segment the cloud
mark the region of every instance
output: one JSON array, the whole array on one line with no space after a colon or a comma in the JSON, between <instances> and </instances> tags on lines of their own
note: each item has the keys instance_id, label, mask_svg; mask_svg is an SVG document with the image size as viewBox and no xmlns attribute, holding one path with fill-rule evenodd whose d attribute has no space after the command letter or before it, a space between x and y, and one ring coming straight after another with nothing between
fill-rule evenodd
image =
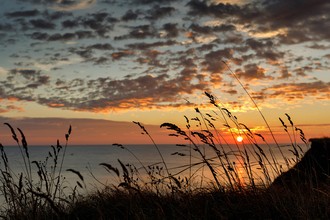
<instances>
[{"instance_id":1,"label":"cloud","mask_svg":"<svg viewBox=\"0 0 330 220\"><path fill-rule=\"evenodd\" d=\"M79 39L79 40L87 38L93 38L96 36L90 31L77 31L73 33L69 33L59 34L60 33L49 35L48 33L44 32L45 33L39 32L35 32L26 36L28 36L32 39L36 40L45 41L66 41L74 39Z\"/></svg>"},{"instance_id":2,"label":"cloud","mask_svg":"<svg viewBox=\"0 0 330 220\"><path fill-rule=\"evenodd\" d=\"M10 96L22 100L29 100L51 108L56 108L95 112L119 111L137 108L143 109L156 108L181 108L186 104L172 104L187 95L196 96L206 90L217 88L233 98L240 96L237 86L230 86L232 78L224 61L233 69L242 82L252 86L254 96L259 100L276 99L277 85L282 85L285 89L298 88L298 84L288 86L288 80L301 80L300 83L309 83L322 75L314 73L318 70L323 71L328 69L330 56L324 51L328 48L330 19L327 13L330 4L325 0L314 1L306 0L300 1L268 0L242 1L238 4L228 1L188 0L183 1L145 0L129 0L125 2L109 0L97 1L74 0L66 1L42 0L26 0L25 3L31 7L9 11L3 16L4 20L0 25L1 48L7 52L8 66L3 75L9 78L0 82L4 90L5 97ZM83 68L88 77L80 76L70 68L64 70L65 65L75 64L75 68ZM94 6L101 6L93 9L76 12L74 9ZM327 98L327 90L319 90L320 94L317 98ZM10 51L9 46L16 43L20 51ZM295 51L302 44L306 52ZM59 74L69 74L65 81ZM42 11L40 5L49 9ZM308 98L302 94L296 97ZM260 86L262 80L267 81ZM306 85L306 89L314 89ZM54 11L55 6L60 10Z\"/></svg>"},{"instance_id":3,"label":"cloud","mask_svg":"<svg viewBox=\"0 0 330 220\"><path fill-rule=\"evenodd\" d=\"M131 3L135 5L141 5L156 4L168 4L173 2L177 2L181 0L131 0Z\"/></svg>"},{"instance_id":4,"label":"cloud","mask_svg":"<svg viewBox=\"0 0 330 220\"><path fill-rule=\"evenodd\" d=\"M40 11L36 9L32 10L20 11L18 11L7 13L5 13L5 16L9 18L24 17L32 17L36 16L40 14Z\"/></svg>"},{"instance_id":5,"label":"cloud","mask_svg":"<svg viewBox=\"0 0 330 220\"><path fill-rule=\"evenodd\" d=\"M159 7L158 5L154 5L153 8L150 9L145 12L145 19L153 21L158 20L167 16L170 16L175 9L174 7Z\"/></svg>"},{"instance_id":6,"label":"cloud","mask_svg":"<svg viewBox=\"0 0 330 220\"><path fill-rule=\"evenodd\" d=\"M330 60L330 54L327 54L322 57L325 57Z\"/></svg>"},{"instance_id":7,"label":"cloud","mask_svg":"<svg viewBox=\"0 0 330 220\"><path fill-rule=\"evenodd\" d=\"M131 30L127 35L117 36L113 39L115 40L119 40L136 39L142 39L158 37L160 34L150 25L140 25L138 26L130 27L130 31Z\"/></svg>"},{"instance_id":8,"label":"cloud","mask_svg":"<svg viewBox=\"0 0 330 220\"><path fill-rule=\"evenodd\" d=\"M73 16L73 13L72 12L62 11L48 12L50 11L46 10L42 13L43 17L44 17L49 20L56 20L64 18L64 17Z\"/></svg>"},{"instance_id":9,"label":"cloud","mask_svg":"<svg viewBox=\"0 0 330 220\"><path fill-rule=\"evenodd\" d=\"M126 22L133 20L136 20L138 17L140 13L137 9L134 13L133 10L129 10L121 17L121 21L122 20Z\"/></svg>"},{"instance_id":10,"label":"cloud","mask_svg":"<svg viewBox=\"0 0 330 220\"><path fill-rule=\"evenodd\" d=\"M33 25L34 28L41 29L51 29L49 30L55 29L56 25L56 24L51 22L40 19L34 19L36 20L32 20L28 21Z\"/></svg>"},{"instance_id":11,"label":"cloud","mask_svg":"<svg viewBox=\"0 0 330 220\"><path fill-rule=\"evenodd\" d=\"M201 62L202 67L203 65L202 71L205 71L213 73L221 73L226 67L223 62L223 59L231 59L232 57L233 50L229 48L224 48L226 49L220 49L216 51L212 51L208 53L204 56L204 61Z\"/></svg>"},{"instance_id":12,"label":"cloud","mask_svg":"<svg viewBox=\"0 0 330 220\"><path fill-rule=\"evenodd\" d=\"M249 38L245 40L245 42L251 49L256 51L263 50L265 49L263 48L271 49L274 45L273 41L272 41L269 39L259 39Z\"/></svg>"},{"instance_id":13,"label":"cloud","mask_svg":"<svg viewBox=\"0 0 330 220\"><path fill-rule=\"evenodd\" d=\"M113 53L109 56L111 56L113 60L119 60L123 58L124 57L130 57L134 55L134 52L132 51L127 51L125 50L120 52L114 53Z\"/></svg>"},{"instance_id":14,"label":"cloud","mask_svg":"<svg viewBox=\"0 0 330 220\"><path fill-rule=\"evenodd\" d=\"M292 73L288 71L288 66L281 66L281 72L280 70L281 75L277 77L280 79L287 79L291 77L292 77ZM298 72L298 75L304 75L300 72Z\"/></svg>"},{"instance_id":15,"label":"cloud","mask_svg":"<svg viewBox=\"0 0 330 220\"><path fill-rule=\"evenodd\" d=\"M187 15L191 17L197 17L206 16L221 19L227 19L236 24L249 25L249 31L252 35L272 33L278 33L277 37L282 44L293 44L320 39L329 39L329 37L326 30L330 22L330 19L327 15L330 8L330 4L327 0L312 1L308 0L300 1L288 1L284 0L272 1L257 1L250 3L241 5L218 3L212 3L208 4L207 1L192 0L187 3L189 10Z\"/></svg>"},{"instance_id":16,"label":"cloud","mask_svg":"<svg viewBox=\"0 0 330 220\"><path fill-rule=\"evenodd\" d=\"M160 104L163 102L171 103L179 98L179 94L186 93L191 94L196 90L202 90L206 87L199 84L191 84L189 80L181 77L174 79L166 80L169 76L165 74L154 77L150 75L143 76L133 79L113 80L101 78L87 82L89 86L89 91L86 91L88 99L84 98L80 98L70 101L64 97L39 97L37 101L40 104L52 107L67 108L79 111L104 112L124 110L135 108L149 109L156 108L162 109L169 107L179 107L182 105ZM97 88L97 90L92 90Z\"/></svg>"},{"instance_id":17,"label":"cloud","mask_svg":"<svg viewBox=\"0 0 330 220\"><path fill-rule=\"evenodd\" d=\"M87 81L79 78L69 81L65 81L57 78L55 81L51 81L51 77L47 75L43 75L41 71L30 69L12 69L6 81L0 82L5 90L3 91L4 97L13 97L19 101L31 101L53 108L57 108L68 109L78 111L99 112L103 112L128 110L136 108L145 109L151 109L180 108L192 105L183 102L182 104L171 104L183 99L181 95L188 94L193 94L197 91L203 91L208 90L209 83L205 80L207 75L198 74L193 60L189 59L185 60L181 59L181 63L184 67L176 77L171 77L167 74L162 74L155 76L150 74L133 78L127 78L122 80L106 78L99 78ZM161 54L157 51L150 51L144 55L155 59ZM29 91L41 88L41 86L47 87L46 93L35 93L32 95ZM70 97L67 96L69 91Z\"/></svg>"},{"instance_id":18,"label":"cloud","mask_svg":"<svg viewBox=\"0 0 330 220\"><path fill-rule=\"evenodd\" d=\"M228 3L226 4L220 3L216 4L212 3L207 5L207 1L192 0L187 3L187 7L188 5L190 9L187 14L190 16L211 16L213 17L222 19L230 17L236 17L238 18L237 22L240 23L248 23L252 21L254 19L260 17L263 13L260 12L254 5L250 4L242 5L243 6L233 5Z\"/></svg>"},{"instance_id":19,"label":"cloud","mask_svg":"<svg viewBox=\"0 0 330 220\"><path fill-rule=\"evenodd\" d=\"M0 68L0 73L1 75L5 75L7 72L7 70L5 68L1 67Z\"/></svg>"},{"instance_id":20,"label":"cloud","mask_svg":"<svg viewBox=\"0 0 330 220\"><path fill-rule=\"evenodd\" d=\"M178 24L176 23L166 23L164 24L162 29L165 30L166 33L165 38L169 38L170 39L175 38L179 36L179 29L177 27Z\"/></svg>"},{"instance_id":21,"label":"cloud","mask_svg":"<svg viewBox=\"0 0 330 220\"><path fill-rule=\"evenodd\" d=\"M265 51L262 51L264 52L258 51L256 55L256 56L261 59L265 59L271 61L276 61L284 57L285 53L286 52L276 52L269 50Z\"/></svg>"},{"instance_id":22,"label":"cloud","mask_svg":"<svg viewBox=\"0 0 330 220\"><path fill-rule=\"evenodd\" d=\"M285 83L272 86L271 86L263 91L267 93L267 97L270 98L280 99L284 99L288 101L293 101L298 99L302 100L306 97L311 97L319 99L324 99L329 100L330 98L330 82L326 82L322 81L318 80L320 81L316 81L307 83Z\"/></svg>"},{"instance_id":23,"label":"cloud","mask_svg":"<svg viewBox=\"0 0 330 220\"><path fill-rule=\"evenodd\" d=\"M177 41L173 40L169 40L165 41L159 41L151 43L143 43L127 44L126 46L131 49L146 50L151 48L162 47L173 46L179 44Z\"/></svg>"},{"instance_id":24,"label":"cloud","mask_svg":"<svg viewBox=\"0 0 330 220\"><path fill-rule=\"evenodd\" d=\"M305 46L308 48L320 50L325 50L330 49L330 46L321 45L316 43L313 43L313 45Z\"/></svg>"},{"instance_id":25,"label":"cloud","mask_svg":"<svg viewBox=\"0 0 330 220\"><path fill-rule=\"evenodd\" d=\"M77 20L72 20L68 19L66 20L61 22L63 28L71 28L71 29L79 26L79 21Z\"/></svg>"},{"instance_id":26,"label":"cloud","mask_svg":"<svg viewBox=\"0 0 330 220\"><path fill-rule=\"evenodd\" d=\"M51 6L51 9L59 11L69 11L82 10L92 8L96 6L97 0L80 0L82 1L76 0L72 0L74 1L60 1L60 3L55 5L56 6Z\"/></svg>"},{"instance_id":27,"label":"cloud","mask_svg":"<svg viewBox=\"0 0 330 220\"><path fill-rule=\"evenodd\" d=\"M18 107L14 105L8 105L4 108L1 108L0 106L0 113L15 112L20 112L18 113L24 112L24 109L22 107Z\"/></svg>"},{"instance_id":28,"label":"cloud","mask_svg":"<svg viewBox=\"0 0 330 220\"><path fill-rule=\"evenodd\" d=\"M0 24L0 31L10 31L14 30L13 26L9 23L3 23L5 24Z\"/></svg>"},{"instance_id":29,"label":"cloud","mask_svg":"<svg viewBox=\"0 0 330 220\"><path fill-rule=\"evenodd\" d=\"M234 31L236 30L235 26L231 25L221 24L222 25L212 26L201 26L198 24L194 23L189 26L189 29L193 31L194 34L199 34L206 35L217 36L216 33L221 32Z\"/></svg>"},{"instance_id":30,"label":"cloud","mask_svg":"<svg viewBox=\"0 0 330 220\"><path fill-rule=\"evenodd\" d=\"M57 68L61 66L68 65L84 61L80 58L71 58L70 60L60 59L62 60L57 60L52 63L45 64L39 63L34 63L34 67L35 67L41 70L45 71L49 71L56 67L58 67Z\"/></svg>"},{"instance_id":31,"label":"cloud","mask_svg":"<svg viewBox=\"0 0 330 220\"><path fill-rule=\"evenodd\" d=\"M238 78L243 78L247 80L247 81L256 80L264 80L273 79L273 77L265 75L266 71L265 69L255 64L246 64L248 65L244 65L244 70L238 69L235 70L235 74L236 74Z\"/></svg>"}]
</instances>

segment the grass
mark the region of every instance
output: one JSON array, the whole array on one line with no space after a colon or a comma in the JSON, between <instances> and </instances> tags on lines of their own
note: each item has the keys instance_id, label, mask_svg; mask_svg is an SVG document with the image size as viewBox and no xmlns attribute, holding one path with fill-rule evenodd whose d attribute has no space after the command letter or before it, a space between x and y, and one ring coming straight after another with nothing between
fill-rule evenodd
<instances>
[{"instance_id":1,"label":"grass","mask_svg":"<svg viewBox=\"0 0 330 220\"><path fill-rule=\"evenodd\" d=\"M189 157L189 163L181 168L179 172L172 174L157 144L144 126L140 122L135 122L150 139L159 154L161 161L156 166L146 165L126 147L118 143L113 144L132 154L137 160L139 164L125 164L118 158L119 168L107 163L100 161L100 166L119 179L118 185L104 185L86 194L80 194L78 188L86 190L84 178L79 171L72 169L66 170L75 174L79 179L74 188L68 189L62 174L63 163L71 130L70 125L66 138L66 142L63 148L57 140L56 146L52 146L44 162L30 161L29 150L23 131L18 128L21 138L20 142L12 126L7 123L13 138L20 150L24 165L22 172L16 175L12 170L3 146L0 144L1 161L2 167L0 171L0 190L5 199L5 203L1 209L0 216L5 219L189 219L328 219L330 207L330 188L327 178L319 180L314 170L304 176L307 180L312 177L313 181L305 181L302 188L300 176L292 173L281 174L300 161L305 152L303 148L308 150L308 144L303 131L295 126L290 116L286 114L286 120L279 119L291 142L292 158L287 157L283 154L281 146L277 143L268 124L269 131L276 143L277 150L281 152L282 158L276 157L273 149L263 136L250 130L247 126L239 122L233 113L222 105L214 95L205 92L205 95L216 109L212 114L204 113L199 109L195 108L197 117L191 119L185 116L187 128L183 129L170 122L163 123L159 127L168 129L172 138L182 138L190 144L177 144L178 150L173 155ZM237 144L229 145L230 140L226 139L221 131L214 125L219 122L231 132L231 138ZM276 185L272 184L275 178L280 179L283 175L291 182L283 181ZM236 141L237 135L244 136L244 143L239 145ZM32 167L36 167L37 178L33 179ZM201 178L196 177L196 170L203 170ZM242 168L247 177L243 180L240 176ZM192 123L197 124L199 130L192 129ZM211 174L207 179L204 175L207 170ZM148 177L144 179L138 178L143 175ZM261 147L260 143L264 144L267 148ZM305 145L300 147L299 141ZM199 161L191 160L197 157ZM299 170L296 165L293 169ZM208 153L212 149L212 155Z\"/></svg>"}]
</instances>

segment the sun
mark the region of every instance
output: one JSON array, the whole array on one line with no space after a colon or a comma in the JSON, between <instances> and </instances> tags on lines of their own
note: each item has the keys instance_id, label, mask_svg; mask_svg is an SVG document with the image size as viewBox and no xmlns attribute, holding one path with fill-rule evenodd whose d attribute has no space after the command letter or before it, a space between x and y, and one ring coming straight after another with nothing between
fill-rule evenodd
<instances>
[{"instance_id":1,"label":"sun","mask_svg":"<svg viewBox=\"0 0 330 220\"><path fill-rule=\"evenodd\" d=\"M237 136L237 141L240 142L244 141L243 140L243 139L240 135L238 138Z\"/></svg>"}]
</instances>

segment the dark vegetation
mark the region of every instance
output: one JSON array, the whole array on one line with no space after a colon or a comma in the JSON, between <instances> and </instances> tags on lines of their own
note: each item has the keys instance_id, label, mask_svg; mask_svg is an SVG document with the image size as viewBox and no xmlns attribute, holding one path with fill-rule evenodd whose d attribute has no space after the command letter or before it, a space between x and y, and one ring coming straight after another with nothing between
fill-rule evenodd
<instances>
[{"instance_id":1,"label":"dark vegetation","mask_svg":"<svg viewBox=\"0 0 330 220\"><path fill-rule=\"evenodd\" d=\"M139 164L125 164L118 158L119 168L107 163L99 163L102 167L119 178L120 182L116 185L107 185L88 194L80 194L78 189L87 188L83 178L79 171L71 169L66 170L77 175L79 179L75 187L67 191L62 174L63 161L71 131L71 125L66 135L66 144L62 147L59 142L50 148L49 155L44 162L30 161L28 145L23 132L18 128L20 135L20 142L12 126L7 124L21 152L25 167L19 175L12 171L3 147L0 143L1 160L0 181L0 190L6 202L1 208L0 217L7 219L167 219L328 219L330 210L329 159L327 150L330 144L330 138L311 139L312 146L303 158L305 150L308 144L303 131L295 126L289 115L285 114L289 126L280 118L283 127L291 141L292 158L284 155L271 130L266 121L269 131L282 158L276 157L271 146L261 134L255 133L242 123L212 95L205 92L210 102L217 109L211 114L202 112L196 107L197 118L185 117L187 124L184 130L171 123L163 123L160 127L168 129L171 136L187 140L188 145L178 145L178 151L173 153L177 156L187 156L198 155L200 162L187 164L183 169L188 170L196 166L201 166L208 170L212 179L205 185L200 185L192 173L182 176L170 172L160 150L145 127L140 122L135 122L150 139L159 153L161 164L155 167L143 163L135 156ZM244 136L244 143L234 149L214 125L219 120L230 132L234 141L238 135ZM146 181L136 178L141 173L147 174ZM246 177L244 181L240 177L240 168L244 170ZM32 167L37 169L37 178L33 179ZM211 149L214 154L209 156L205 152L205 148ZM199 130L192 130L192 123L197 123ZM188 149L189 155L181 153L181 148ZM113 144L130 152L124 145ZM260 142L269 147L262 149ZM302 147L298 142L304 143Z\"/></svg>"}]
</instances>

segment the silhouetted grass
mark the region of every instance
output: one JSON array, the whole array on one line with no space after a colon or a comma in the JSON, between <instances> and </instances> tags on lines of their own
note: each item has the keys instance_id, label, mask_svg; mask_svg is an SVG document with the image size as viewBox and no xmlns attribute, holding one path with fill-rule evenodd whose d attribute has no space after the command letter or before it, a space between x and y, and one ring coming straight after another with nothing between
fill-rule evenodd
<instances>
[{"instance_id":1,"label":"silhouetted grass","mask_svg":"<svg viewBox=\"0 0 330 220\"><path fill-rule=\"evenodd\" d=\"M169 136L186 140L187 144L177 144L178 149L172 156L189 157L189 164L180 167L179 171L172 173L163 156L160 149L146 129L140 122L135 122L150 139L159 154L161 162L156 165L146 165L126 147L118 143L113 144L132 154L138 160L138 165L124 163L118 158L119 167L100 161L100 166L118 178L118 184L104 185L86 194L79 194L77 188L87 189L83 176L78 170L66 169L79 177L74 187L68 191L62 173L63 164L71 128L65 136L66 142L63 148L57 140L56 146L52 146L44 162L30 161L29 150L23 131L17 128L21 136L20 142L14 129L6 122L20 150L24 164L23 171L17 176L12 170L3 146L0 143L0 150L3 167L0 171L0 191L6 200L1 210L0 217L7 219L195 219L325 219L329 218L330 200L329 171L316 170L316 165L306 172L307 161L313 161L313 156L301 159L305 152L298 142L299 138L308 147L304 132L295 126L290 116L286 114L286 120L279 119L291 143L292 157L285 156L266 121L271 136L283 158L276 157L273 148L261 134L252 131L210 93L204 93L216 110L211 113L204 113L200 109L195 108L197 116L191 119L185 116L187 128L183 129L170 122L163 123L159 127L169 129ZM220 122L231 134L230 140L216 127ZM326 149L329 145L330 139L325 138L320 145ZM37 179L33 179L32 166L37 169ZM236 140L237 136L244 136L244 141L240 144ZM192 129L192 123L196 123L199 129ZM298 164L304 164L304 170L298 168ZM262 148L260 143L265 144L267 148ZM283 173L291 167L291 172ZM206 177L206 169L211 175ZM328 166L327 159L326 164L318 167ZM246 177L242 179L242 171ZM278 161L284 161L283 165Z\"/></svg>"}]
</instances>

